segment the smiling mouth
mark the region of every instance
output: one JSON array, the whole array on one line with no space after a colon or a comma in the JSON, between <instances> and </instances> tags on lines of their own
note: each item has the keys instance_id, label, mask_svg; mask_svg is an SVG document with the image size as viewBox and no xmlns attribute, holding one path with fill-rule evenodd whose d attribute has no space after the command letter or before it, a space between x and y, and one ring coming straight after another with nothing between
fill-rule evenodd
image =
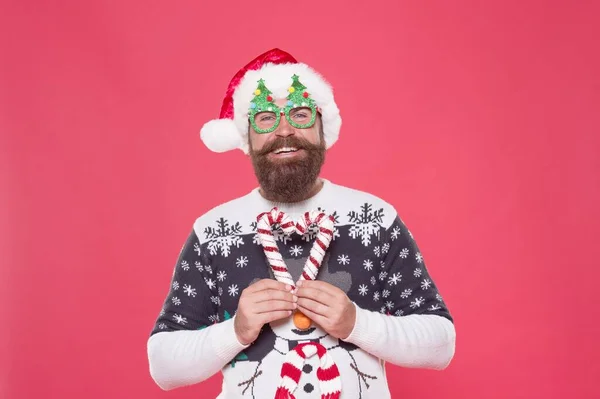
<instances>
[{"instance_id":1,"label":"smiling mouth","mask_svg":"<svg viewBox=\"0 0 600 399\"><path fill-rule=\"evenodd\" d=\"M302 330L294 329L291 330L292 332L298 335L308 335L315 331L316 329L317 328L313 327L306 330Z\"/></svg>"},{"instance_id":2,"label":"smiling mouth","mask_svg":"<svg viewBox=\"0 0 600 399\"><path fill-rule=\"evenodd\" d=\"M295 147L283 147L273 151L274 154L285 154L294 153L298 151L299 149Z\"/></svg>"}]
</instances>

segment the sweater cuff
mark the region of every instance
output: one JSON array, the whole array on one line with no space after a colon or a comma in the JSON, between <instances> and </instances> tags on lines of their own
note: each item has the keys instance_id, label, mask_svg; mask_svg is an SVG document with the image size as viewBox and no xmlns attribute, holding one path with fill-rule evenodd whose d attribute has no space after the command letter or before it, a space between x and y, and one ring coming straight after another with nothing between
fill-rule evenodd
<instances>
[{"instance_id":1,"label":"sweater cuff","mask_svg":"<svg viewBox=\"0 0 600 399\"><path fill-rule=\"evenodd\" d=\"M356 319L354 327L350 334L344 341L351 343L361 348L371 348L377 339L377 334L369 333L370 320L372 316L370 311L360 308L355 302L354 304L356 311ZM371 324L371 329L376 326Z\"/></svg>"},{"instance_id":2,"label":"sweater cuff","mask_svg":"<svg viewBox=\"0 0 600 399\"><path fill-rule=\"evenodd\" d=\"M210 335L213 337L212 341L212 345L216 355L224 361L227 362L231 361L237 354L248 347L250 345L244 345L240 343L235 332L234 325L235 315L233 318L213 325L215 331Z\"/></svg>"}]
</instances>

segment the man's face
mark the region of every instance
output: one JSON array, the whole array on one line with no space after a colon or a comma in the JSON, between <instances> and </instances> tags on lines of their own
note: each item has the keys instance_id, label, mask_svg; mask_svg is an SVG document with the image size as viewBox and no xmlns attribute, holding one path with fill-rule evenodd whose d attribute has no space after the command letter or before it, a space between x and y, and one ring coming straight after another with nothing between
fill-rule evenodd
<instances>
[{"instance_id":1,"label":"man's face","mask_svg":"<svg viewBox=\"0 0 600 399\"><path fill-rule=\"evenodd\" d=\"M278 127L272 133L258 134L250 124L249 133L250 156L260 185L267 194L278 199L279 201L294 202L301 200L312 187L319 175L325 156L325 145L323 137L320 116L319 114L313 126L303 129L293 127L282 114ZM311 110L299 110L290 112L290 118L298 123L307 117L305 113ZM282 107L287 103L285 99L275 101L278 106ZM270 124L268 117L256 123ZM261 118L260 114L256 117Z\"/></svg>"}]
</instances>

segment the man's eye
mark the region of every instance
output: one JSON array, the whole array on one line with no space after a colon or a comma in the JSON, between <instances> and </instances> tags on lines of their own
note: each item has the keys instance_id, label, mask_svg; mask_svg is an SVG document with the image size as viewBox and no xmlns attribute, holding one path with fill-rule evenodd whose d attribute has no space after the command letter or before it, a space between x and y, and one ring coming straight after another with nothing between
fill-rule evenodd
<instances>
[{"instance_id":1,"label":"man's eye","mask_svg":"<svg viewBox=\"0 0 600 399\"><path fill-rule=\"evenodd\" d=\"M265 121L274 119L274 117L272 116L262 116L260 119L260 121Z\"/></svg>"},{"instance_id":2,"label":"man's eye","mask_svg":"<svg viewBox=\"0 0 600 399\"><path fill-rule=\"evenodd\" d=\"M294 113L294 117L301 118L305 118L309 116L305 113L299 112L295 114Z\"/></svg>"}]
</instances>

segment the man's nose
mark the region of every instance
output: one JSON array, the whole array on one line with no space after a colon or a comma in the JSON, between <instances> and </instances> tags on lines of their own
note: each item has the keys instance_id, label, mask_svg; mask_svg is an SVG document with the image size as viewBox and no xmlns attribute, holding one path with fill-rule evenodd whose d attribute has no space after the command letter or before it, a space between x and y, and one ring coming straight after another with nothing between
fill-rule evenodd
<instances>
[{"instance_id":1,"label":"man's nose","mask_svg":"<svg viewBox=\"0 0 600 399\"><path fill-rule=\"evenodd\" d=\"M280 123L278 127L275 132L277 136L286 137L294 134L295 133L294 129L289 123L284 113L281 113L280 119Z\"/></svg>"}]
</instances>

